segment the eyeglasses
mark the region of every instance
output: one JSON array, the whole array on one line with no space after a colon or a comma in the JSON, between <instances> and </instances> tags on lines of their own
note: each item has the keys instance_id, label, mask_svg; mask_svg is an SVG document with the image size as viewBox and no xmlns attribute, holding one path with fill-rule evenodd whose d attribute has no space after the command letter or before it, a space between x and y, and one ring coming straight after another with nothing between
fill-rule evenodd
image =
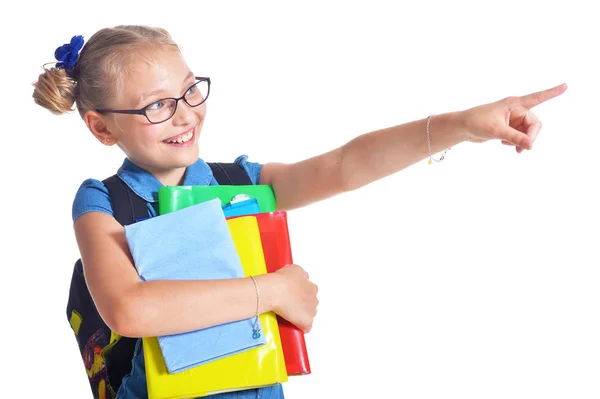
<instances>
[{"instance_id":1,"label":"eyeglasses","mask_svg":"<svg viewBox=\"0 0 600 399\"><path fill-rule=\"evenodd\" d=\"M206 101L210 92L210 78L206 77L194 77L198 81L188 88L183 96L176 98L165 98L154 102L140 109L134 110L123 110L101 109L95 109L99 113L112 113L129 114L144 115L151 124L158 124L164 122L171 118L176 113L178 102L183 99L189 107L197 107Z\"/></svg>"}]
</instances>

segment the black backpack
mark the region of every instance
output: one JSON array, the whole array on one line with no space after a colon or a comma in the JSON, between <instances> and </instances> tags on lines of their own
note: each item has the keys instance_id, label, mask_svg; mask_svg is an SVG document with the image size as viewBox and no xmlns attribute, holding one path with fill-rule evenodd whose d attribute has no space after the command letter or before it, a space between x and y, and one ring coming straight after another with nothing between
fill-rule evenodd
<instances>
[{"instance_id":1,"label":"black backpack","mask_svg":"<svg viewBox=\"0 0 600 399\"><path fill-rule=\"evenodd\" d=\"M74 332L89 380L94 399L114 399L124 377L131 372L134 349L138 339L119 336L107 326L99 314L86 285L81 258L75 264L72 277L67 306L67 318ZM103 181L109 192L111 198L115 219L124 226L134 223L138 220L148 217L147 204L143 199L135 194L116 174ZM244 169L235 163L209 163L215 178L220 185L253 185Z\"/></svg>"}]
</instances>

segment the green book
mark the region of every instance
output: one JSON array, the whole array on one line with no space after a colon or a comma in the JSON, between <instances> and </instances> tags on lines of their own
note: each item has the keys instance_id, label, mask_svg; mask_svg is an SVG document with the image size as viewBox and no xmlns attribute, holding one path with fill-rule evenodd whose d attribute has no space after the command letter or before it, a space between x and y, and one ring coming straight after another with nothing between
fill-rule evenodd
<instances>
[{"instance_id":1,"label":"green book","mask_svg":"<svg viewBox=\"0 0 600 399\"><path fill-rule=\"evenodd\" d=\"M222 206L228 205L233 198L239 195L244 194L257 200L260 212L272 212L276 211L276 202L272 186L268 185L219 185L217 186L167 186L159 188L158 194L159 208L159 214L161 215L217 198L220 198Z\"/></svg>"}]
</instances>

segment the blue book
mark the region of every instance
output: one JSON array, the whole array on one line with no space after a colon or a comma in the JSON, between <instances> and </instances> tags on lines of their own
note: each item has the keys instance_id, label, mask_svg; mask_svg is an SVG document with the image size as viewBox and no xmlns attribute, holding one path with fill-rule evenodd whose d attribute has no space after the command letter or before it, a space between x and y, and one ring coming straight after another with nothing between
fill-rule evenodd
<instances>
[{"instance_id":1,"label":"blue book","mask_svg":"<svg viewBox=\"0 0 600 399\"><path fill-rule=\"evenodd\" d=\"M125 235L138 273L143 281L160 280L204 280L238 278L245 276L219 199L214 199L184 209L144 220L125 227ZM250 349L266 343L263 335L257 339L253 338L253 318L224 324L186 333L157 337L168 372L176 373L214 360Z\"/></svg>"},{"instance_id":2,"label":"blue book","mask_svg":"<svg viewBox=\"0 0 600 399\"><path fill-rule=\"evenodd\" d=\"M260 213L260 209L258 201L256 198L251 198L244 194L236 196L232 199L230 203L222 206L225 217L229 217L238 216L248 215Z\"/></svg>"}]
</instances>

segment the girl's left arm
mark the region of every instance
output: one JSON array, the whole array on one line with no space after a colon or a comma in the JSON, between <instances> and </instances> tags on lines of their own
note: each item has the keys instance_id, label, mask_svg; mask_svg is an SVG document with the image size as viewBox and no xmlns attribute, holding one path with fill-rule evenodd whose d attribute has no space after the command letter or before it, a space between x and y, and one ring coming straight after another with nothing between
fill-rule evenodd
<instances>
[{"instance_id":1,"label":"girl's left arm","mask_svg":"<svg viewBox=\"0 0 600 399\"><path fill-rule=\"evenodd\" d=\"M399 171L429 155L426 132L426 119L378 130L358 136L342 146L331 151L296 163L287 164L279 163L266 163L261 172L260 184L271 184L277 200L277 209L282 210L289 210L305 206L341 193L354 190ZM459 113L448 113L433 117L430 122L430 135L431 149L433 154L466 140L465 129Z\"/></svg>"}]
</instances>

